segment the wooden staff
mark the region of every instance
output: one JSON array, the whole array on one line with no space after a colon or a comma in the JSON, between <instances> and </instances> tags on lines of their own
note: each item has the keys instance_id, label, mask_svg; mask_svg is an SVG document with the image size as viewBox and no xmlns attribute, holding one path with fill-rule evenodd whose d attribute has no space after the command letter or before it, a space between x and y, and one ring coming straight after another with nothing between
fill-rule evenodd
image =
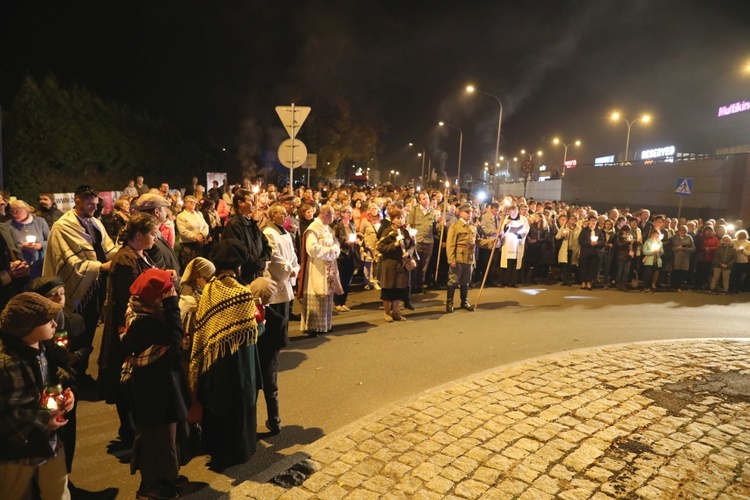
<instances>
[{"instance_id":1,"label":"wooden staff","mask_svg":"<svg viewBox=\"0 0 750 500\"><path fill-rule=\"evenodd\" d=\"M446 180L446 187L443 201L444 209L443 207L442 222L440 236L438 243L438 252L436 262L436 267L434 279L434 283L437 288L437 285L441 252L441 246L445 228L445 221L448 199L447 201L448 188L450 184Z\"/></svg>"},{"instance_id":2,"label":"wooden staff","mask_svg":"<svg viewBox=\"0 0 750 500\"><path fill-rule=\"evenodd\" d=\"M494 254L497 247L497 241L493 241L493 245L487 265L479 291L474 305L475 311L478 306L490 269ZM500 219L501 224L503 224L507 212L508 204L507 200L504 200L503 205L503 213ZM499 240L502 229L502 225L498 229L498 235L496 236L496 240Z\"/></svg>"}]
</instances>

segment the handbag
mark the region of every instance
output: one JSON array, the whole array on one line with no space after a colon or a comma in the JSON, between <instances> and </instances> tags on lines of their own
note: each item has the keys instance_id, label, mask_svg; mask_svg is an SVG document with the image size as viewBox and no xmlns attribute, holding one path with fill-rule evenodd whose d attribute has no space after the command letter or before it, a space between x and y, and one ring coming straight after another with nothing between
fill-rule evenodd
<instances>
[{"instance_id":1,"label":"handbag","mask_svg":"<svg viewBox=\"0 0 750 500\"><path fill-rule=\"evenodd\" d=\"M417 266L416 260L410 256L403 258L403 265L406 270L410 271L414 270Z\"/></svg>"}]
</instances>

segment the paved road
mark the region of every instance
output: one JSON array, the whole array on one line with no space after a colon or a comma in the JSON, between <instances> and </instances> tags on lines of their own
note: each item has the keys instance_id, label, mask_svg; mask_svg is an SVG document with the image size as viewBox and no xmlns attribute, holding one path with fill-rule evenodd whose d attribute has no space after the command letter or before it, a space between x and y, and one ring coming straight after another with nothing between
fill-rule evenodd
<instances>
[{"instance_id":1,"label":"paved road","mask_svg":"<svg viewBox=\"0 0 750 500\"><path fill-rule=\"evenodd\" d=\"M282 352L281 388L283 427L282 435L262 438L257 455L247 464L216 475L205 468L205 457L197 457L183 470L192 480L209 484L193 496L200 499L219 496L284 459L344 427L397 402L454 381L526 359L583 348L649 340L745 336L750 294L728 297L696 293L661 293L656 295L597 290L592 292L556 286L512 289L489 289L483 295L483 304L476 313L458 312L448 316L441 313L442 294L428 293L415 301L417 309L406 323L386 324L378 308L377 292L363 292L351 296L353 311L335 317L336 334L311 340L296 334L292 346ZM79 447L72 479L83 488L94 490L109 486L120 487L121 498L133 497L139 479L128 475L128 467L106 451L106 445L116 433L116 416L113 409L101 403L83 403L80 408ZM262 423L265 411L261 404L258 411ZM252 482L245 482L242 489L258 485Z\"/></svg>"}]
</instances>

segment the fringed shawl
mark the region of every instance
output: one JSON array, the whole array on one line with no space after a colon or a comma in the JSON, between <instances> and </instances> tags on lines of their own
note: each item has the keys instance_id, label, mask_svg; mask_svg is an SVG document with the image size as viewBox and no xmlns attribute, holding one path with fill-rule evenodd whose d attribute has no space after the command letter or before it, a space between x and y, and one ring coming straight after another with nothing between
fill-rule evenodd
<instances>
[{"instance_id":1,"label":"fringed shawl","mask_svg":"<svg viewBox=\"0 0 750 500\"><path fill-rule=\"evenodd\" d=\"M192 389L196 389L199 376L207 371L219 359L229 354L234 354L243 346L256 344L258 337L258 327L254 316L255 308L253 297L249 289L230 276L216 276L210 281L203 290L196 315L194 337L189 369L189 381Z\"/></svg>"},{"instance_id":2,"label":"fringed shawl","mask_svg":"<svg viewBox=\"0 0 750 500\"><path fill-rule=\"evenodd\" d=\"M63 215L53 226L51 230L42 271L42 276L57 276L62 279L65 284L65 290L68 302L77 306L83 307L96 289L101 265L97 258L92 239L87 233L77 218L74 210L70 210ZM113 242L98 219L92 217L92 222L101 234L102 238L101 246L106 259L110 261L119 248Z\"/></svg>"}]
</instances>

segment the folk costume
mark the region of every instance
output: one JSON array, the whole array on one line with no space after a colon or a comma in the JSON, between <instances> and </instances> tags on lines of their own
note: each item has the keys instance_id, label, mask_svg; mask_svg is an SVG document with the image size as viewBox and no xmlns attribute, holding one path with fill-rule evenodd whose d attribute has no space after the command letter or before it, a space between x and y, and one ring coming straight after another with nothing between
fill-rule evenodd
<instances>
[{"instance_id":1,"label":"folk costume","mask_svg":"<svg viewBox=\"0 0 750 500\"><path fill-rule=\"evenodd\" d=\"M333 234L332 230L317 217L308 227L302 238L300 275L297 294L303 306L300 328L303 332L316 333L324 333L331 330L331 325L334 295L343 293L338 274L337 259L340 252L340 247Z\"/></svg>"},{"instance_id":2,"label":"folk costume","mask_svg":"<svg viewBox=\"0 0 750 500\"><path fill-rule=\"evenodd\" d=\"M252 294L247 286L237 278L221 270L204 288L198 307L189 371L190 387L197 392L197 398L203 407L202 427L205 447L212 458L212 466L219 469L247 462L256 451L256 405L258 386L261 382L257 376L259 365L257 346L259 327L255 317L256 309ZM233 241L243 247L237 240L223 240L216 250ZM217 269L226 268L216 261Z\"/></svg>"}]
</instances>

